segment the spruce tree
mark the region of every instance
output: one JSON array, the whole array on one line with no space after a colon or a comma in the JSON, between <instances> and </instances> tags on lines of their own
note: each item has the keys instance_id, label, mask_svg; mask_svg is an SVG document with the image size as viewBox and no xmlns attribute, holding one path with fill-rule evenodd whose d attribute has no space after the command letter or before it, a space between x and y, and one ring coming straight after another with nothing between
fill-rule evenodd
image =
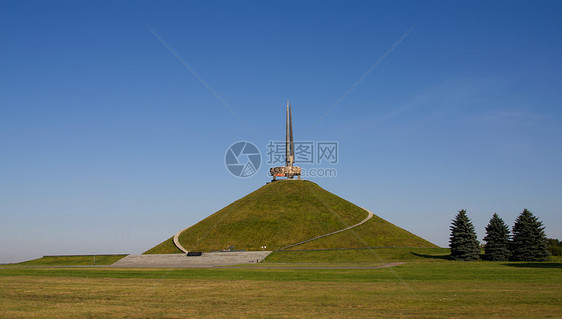
<instances>
[{"instance_id":1,"label":"spruce tree","mask_svg":"<svg viewBox=\"0 0 562 319\"><path fill-rule=\"evenodd\" d=\"M548 244L547 249L551 256L561 256L562 254L562 242L557 239L549 238L547 240Z\"/></svg>"},{"instance_id":2,"label":"spruce tree","mask_svg":"<svg viewBox=\"0 0 562 319\"><path fill-rule=\"evenodd\" d=\"M525 208L524 210L517 218L513 227L513 235L511 244L512 260L519 261L546 261L550 255L547 250L547 238L544 232L545 228L540 220Z\"/></svg>"},{"instance_id":3,"label":"spruce tree","mask_svg":"<svg viewBox=\"0 0 562 319\"><path fill-rule=\"evenodd\" d=\"M466 214L466 210L460 210L452 223L451 228L450 246L451 252L451 257L456 260L471 261L479 258L480 249L474 228L470 220Z\"/></svg>"},{"instance_id":4,"label":"spruce tree","mask_svg":"<svg viewBox=\"0 0 562 319\"><path fill-rule=\"evenodd\" d=\"M504 261L508 259L510 254L509 244L509 240L510 234L509 228L501 218L495 213L491 219L486 227L486 236L484 237L485 245L485 250L484 259L492 261Z\"/></svg>"}]
</instances>

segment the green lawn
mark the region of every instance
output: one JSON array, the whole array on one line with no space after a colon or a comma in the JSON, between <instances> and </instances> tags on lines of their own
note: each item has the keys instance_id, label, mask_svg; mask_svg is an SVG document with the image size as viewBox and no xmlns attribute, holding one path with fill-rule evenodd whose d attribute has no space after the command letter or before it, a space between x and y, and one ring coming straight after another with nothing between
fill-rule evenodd
<instances>
[{"instance_id":1,"label":"green lawn","mask_svg":"<svg viewBox=\"0 0 562 319\"><path fill-rule=\"evenodd\" d=\"M147 279L199 279L234 280L242 279L246 280L273 281L315 281L338 282L354 281L367 282L380 282L397 281L397 273L401 279L417 281L421 280L436 281L464 281L493 283L512 282L560 283L562 272L562 263L558 262L533 263L517 262L461 262L449 261L447 262L408 262L402 265L388 269L266 269L247 268L173 269L141 268L42 268L12 267L0 268L0 277L11 276L66 277L89 278L111 278L122 279L126 278Z\"/></svg>"},{"instance_id":2,"label":"green lawn","mask_svg":"<svg viewBox=\"0 0 562 319\"><path fill-rule=\"evenodd\" d=\"M551 262L540 263L518 262L458 262L444 259L449 250L440 248L399 248L391 249L355 250L343 251L275 252L264 263L248 268L172 269L69 267L36 267L20 266L0 267L0 318L56 317L167 318L203 317L212 318L394 318L398 317L467 318L548 318L559 317L562 310L562 260L555 256ZM376 265L398 261L406 263L391 268L369 269L289 269L284 267L304 267L311 265L342 265L349 266ZM351 264L346 258L354 258ZM266 269L255 267L274 267Z\"/></svg>"},{"instance_id":3,"label":"green lawn","mask_svg":"<svg viewBox=\"0 0 562 319\"><path fill-rule=\"evenodd\" d=\"M12 266L69 266L90 265L94 264L94 255L78 255L72 256L68 256L46 256L36 259L15 264L12 264ZM95 265L110 265L126 256L128 256L124 254L120 255L95 255Z\"/></svg>"},{"instance_id":4,"label":"green lawn","mask_svg":"<svg viewBox=\"0 0 562 319\"><path fill-rule=\"evenodd\" d=\"M459 262L416 256L404 264L392 268L370 269L226 269L222 268L200 269L51 268L9 267L0 268L0 315L4 318L53 317L143 317L170 318L193 317L224 318L330 318L461 317L478 318L489 317L546 318L559 317L562 310L562 265L561 261L542 263L488 262ZM265 262L262 266L277 264Z\"/></svg>"},{"instance_id":5,"label":"green lawn","mask_svg":"<svg viewBox=\"0 0 562 319\"><path fill-rule=\"evenodd\" d=\"M450 253L450 250L446 248L385 248L363 249L330 250L302 251L295 250L281 251L276 251L269 255L265 261L267 263L299 263L322 264L380 264L401 261L440 261L448 259L447 257Z\"/></svg>"}]
</instances>

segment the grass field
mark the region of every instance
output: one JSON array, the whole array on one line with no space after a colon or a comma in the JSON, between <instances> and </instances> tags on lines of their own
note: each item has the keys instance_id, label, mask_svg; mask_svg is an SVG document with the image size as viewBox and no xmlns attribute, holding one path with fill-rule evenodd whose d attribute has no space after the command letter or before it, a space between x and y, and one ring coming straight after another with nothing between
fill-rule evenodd
<instances>
[{"instance_id":1,"label":"grass field","mask_svg":"<svg viewBox=\"0 0 562 319\"><path fill-rule=\"evenodd\" d=\"M12 264L12 266L69 266L90 265L94 264L94 255L69 255L67 256L46 256L36 259L15 264ZM123 254L121 255L95 255L95 265L110 265L121 259L127 255Z\"/></svg>"},{"instance_id":2,"label":"grass field","mask_svg":"<svg viewBox=\"0 0 562 319\"><path fill-rule=\"evenodd\" d=\"M509 317L548 318L559 317L562 312L562 264L560 260L544 263L482 262L456 262L442 259L442 251L406 254L407 249L395 252L381 250L376 252L388 262L402 255L407 262L397 267L376 269L283 269L283 264L272 263L273 259L260 266L277 265L277 269L239 268L183 269L158 269L18 267L0 268L0 318L52 317L139 317L183 318L196 316L214 318L280 318L289 317L312 318L449 317ZM335 257L329 252L313 252L318 256L329 259ZM298 264L289 262L291 257L272 256L293 266ZM334 264L342 261L331 259L318 264Z\"/></svg>"},{"instance_id":3,"label":"grass field","mask_svg":"<svg viewBox=\"0 0 562 319\"><path fill-rule=\"evenodd\" d=\"M306 251L291 250L285 251L276 251L269 255L266 260L267 263L299 263L322 264L359 264L364 265L385 263L403 261L440 261L448 259L448 255L450 254L450 250L445 248L387 248L365 249L328 250Z\"/></svg>"}]
</instances>

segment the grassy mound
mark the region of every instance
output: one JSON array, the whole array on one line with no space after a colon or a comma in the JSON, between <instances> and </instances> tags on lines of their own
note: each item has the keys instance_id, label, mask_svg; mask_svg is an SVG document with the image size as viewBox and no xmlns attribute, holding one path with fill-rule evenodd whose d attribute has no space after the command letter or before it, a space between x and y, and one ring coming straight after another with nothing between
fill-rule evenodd
<instances>
[{"instance_id":1,"label":"grassy mound","mask_svg":"<svg viewBox=\"0 0 562 319\"><path fill-rule=\"evenodd\" d=\"M367 216L367 211L327 191L310 181L293 181L281 180L264 186L227 206L181 233L178 240L189 251L202 251L221 250L230 247L242 250L261 250L261 246L267 246L267 250L274 250L321 235L342 229L349 225L357 224ZM357 228L359 234L363 241L357 241L356 237L348 238L347 231L337 235L341 240L332 240L330 236L319 240L320 244L314 241L295 248L343 248L373 246L398 247L437 247L431 243L375 216L370 221ZM180 252L173 244L173 240L169 239L144 253L176 253Z\"/></svg>"},{"instance_id":2,"label":"grassy mound","mask_svg":"<svg viewBox=\"0 0 562 319\"><path fill-rule=\"evenodd\" d=\"M315 240L295 247L293 249L303 250L304 249L345 248L380 247L437 247L437 246L375 215L365 223L357 227L350 230Z\"/></svg>"},{"instance_id":3,"label":"grassy mound","mask_svg":"<svg viewBox=\"0 0 562 319\"><path fill-rule=\"evenodd\" d=\"M175 246L173 242L173 237L170 237L170 238L161 243L145 252L143 253L146 254L165 254L182 253L182 251Z\"/></svg>"}]
</instances>

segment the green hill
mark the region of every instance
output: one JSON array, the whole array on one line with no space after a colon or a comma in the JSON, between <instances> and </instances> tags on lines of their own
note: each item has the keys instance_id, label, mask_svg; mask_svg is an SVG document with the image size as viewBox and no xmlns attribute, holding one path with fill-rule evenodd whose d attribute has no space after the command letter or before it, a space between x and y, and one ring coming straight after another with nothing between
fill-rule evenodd
<instances>
[{"instance_id":1,"label":"green hill","mask_svg":"<svg viewBox=\"0 0 562 319\"><path fill-rule=\"evenodd\" d=\"M227 206L181 233L178 240L189 251L203 251L220 250L232 247L237 250L261 250L261 246L267 246L267 250L279 249L292 244L341 229L358 223L368 216L367 211L323 189L311 181L282 180L264 186ZM366 223L352 230L329 236L294 248L297 249L344 248L371 246L376 247L436 247L435 245L374 215L374 217ZM182 252L175 247L171 238L144 253L177 253Z\"/></svg>"}]
</instances>

